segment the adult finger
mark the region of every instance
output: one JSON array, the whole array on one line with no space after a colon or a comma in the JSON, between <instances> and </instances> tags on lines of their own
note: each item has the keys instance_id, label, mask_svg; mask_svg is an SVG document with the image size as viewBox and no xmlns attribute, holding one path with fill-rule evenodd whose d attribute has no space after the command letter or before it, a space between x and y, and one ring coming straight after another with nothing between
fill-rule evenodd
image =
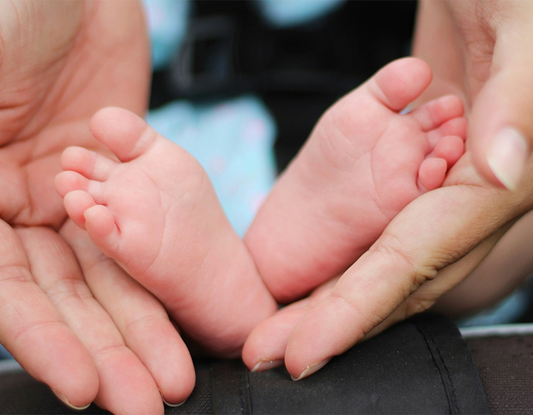
<instances>
[{"instance_id":1,"label":"adult finger","mask_svg":"<svg viewBox=\"0 0 533 415\"><path fill-rule=\"evenodd\" d=\"M243 361L250 371L264 371L282 365L284 362L286 347L290 336L294 328L304 315L317 304L329 295L340 277L336 277L318 286L308 297L280 309L277 313L258 324L253 330L248 337L243 348L242 357Z\"/></svg>"},{"instance_id":2,"label":"adult finger","mask_svg":"<svg viewBox=\"0 0 533 415\"><path fill-rule=\"evenodd\" d=\"M158 389L149 372L130 349L126 346L120 333L109 316L94 297L85 282L75 257L65 241L53 229L42 227L17 228L16 232L23 244L35 281L54 305L64 320L89 352L98 372L99 388L95 401L100 406L116 414L130 414L163 413L163 406Z\"/></svg>"},{"instance_id":3,"label":"adult finger","mask_svg":"<svg viewBox=\"0 0 533 415\"><path fill-rule=\"evenodd\" d=\"M493 184L515 190L523 176L527 161L533 149L533 69L533 2L527 1L497 2L478 2L474 11L464 5L453 4L465 2L451 2L451 8L458 7L455 11L456 19L465 21L464 13L476 14L476 21L482 22L479 27L469 31L469 27L464 28L463 35L472 64L474 72L482 79L481 86L478 79L470 80L470 89L475 97L470 118L467 144L472 152L474 164L483 177ZM486 62L479 62L479 54L483 55L488 52L479 49L479 42L470 42L471 32L479 33L489 49L487 58L490 63L488 69Z\"/></svg>"},{"instance_id":4,"label":"adult finger","mask_svg":"<svg viewBox=\"0 0 533 415\"><path fill-rule=\"evenodd\" d=\"M99 382L96 368L90 355L78 338L67 325L52 302L34 280L23 245L13 229L6 222L0 221L0 313L2 317L0 321L0 341L23 367L36 379L49 385L57 396L68 405L77 408L85 407L91 403L98 392Z\"/></svg>"},{"instance_id":5,"label":"adult finger","mask_svg":"<svg viewBox=\"0 0 533 415\"><path fill-rule=\"evenodd\" d=\"M408 297L384 320L364 336L365 340L374 336L391 326L418 313L422 312L433 306L440 297L454 288L473 272L476 268L486 257L491 251L500 239L512 225L512 223L508 223L482 242L466 255L466 256L437 272L435 278L424 283Z\"/></svg>"},{"instance_id":6,"label":"adult finger","mask_svg":"<svg viewBox=\"0 0 533 415\"><path fill-rule=\"evenodd\" d=\"M94 296L111 317L122 335L127 345L140 359L153 377L166 403L170 405L176 405L184 402L193 390L195 382L195 373L191 357L187 348L163 307L154 297L120 268L113 260L101 253L91 240L86 232L76 226L72 221L68 220L59 232L70 245L79 262L86 281Z\"/></svg>"},{"instance_id":7,"label":"adult finger","mask_svg":"<svg viewBox=\"0 0 533 415\"><path fill-rule=\"evenodd\" d=\"M273 316L263 321L252 331L245 344L243 351L243 361L251 371L264 371L282 365L284 361L286 349L290 335L300 320L316 305L331 294L339 278L337 277L323 284L312 292L308 297L283 308ZM460 260L439 271L434 279L425 283L404 301L383 321L366 334L362 340L373 337L392 325L432 306L440 296L447 292L458 284L475 269L491 250L495 244L510 226L504 226L490 237L485 240Z\"/></svg>"},{"instance_id":8,"label":"adult finger","mask_svg":"<svg viewBox=\"0 0 533 415\"><path fill-rule=\"evenodd\" d=\"M283 308L274 315L260 323L252 332L248 338L243 350L243 361L251 371L264 371L281 365L284 361L286 348L291 332L308 311L331 294L339 278L336 277L317 288L306 298ZM426 310L435 304L436 300L458 284L476 268L485 258L511 225L503 227L479 245L458 261L439 271L434 279L427 282L414 292L404 301L384 320L364 336L363 340L373 337L392 325L422 311Z\"/></svg>"},{"instance_id":9,"label":"adult finger","mask_svg":"<svg viewBox=\"0 0 533 415\"><path fill-rule=\"evenodd\" d=\"M305 377L319 369L333 356L344 352L392 314L405 300L423 284L435 278L439 270L463 257L482 241L494 233L512 219L526 211L530 207L525 196L530 189L519 192L521 197L505 197L504 192L473 185L457 185L442 188L424 195L414 201L396 217L376 243L342 276L332 293L306 314L294 330L288 343L285 362L288 370L295 379Z\"/></svg>"}]
</instances>

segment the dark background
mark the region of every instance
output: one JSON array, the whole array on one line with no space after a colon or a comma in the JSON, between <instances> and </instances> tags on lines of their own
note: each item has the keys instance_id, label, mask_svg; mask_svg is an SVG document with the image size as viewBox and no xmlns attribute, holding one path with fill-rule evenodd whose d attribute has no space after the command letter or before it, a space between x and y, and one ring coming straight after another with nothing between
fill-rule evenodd
<instances>
[{"instance_id":1,"label":"dark background","mask_svg":"<svg viewBox=\"0 0 533 415\"><path fill-rule=\"evenodd\" d=\"M357 86L390 61L409 54L416 7L416 1L348 1L336 11L314 22L286 29L277 29L265 23L256 10L253 1L196 1L186 40L178 57L168 69L154 73L150 108L156 108L175 99L198 101L229 98L246 93L259 94L277 121L278 133L275 149L279 172L283 170L302 145L320 116L333 102Z\"/></svg>"}]
</instances>

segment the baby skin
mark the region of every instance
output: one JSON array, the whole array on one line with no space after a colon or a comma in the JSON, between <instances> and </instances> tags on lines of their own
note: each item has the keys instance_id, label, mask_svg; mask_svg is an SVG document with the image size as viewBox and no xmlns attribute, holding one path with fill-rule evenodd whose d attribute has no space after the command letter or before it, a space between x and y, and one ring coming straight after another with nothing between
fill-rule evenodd
<instances>
[{"instance_id":1,"label":"baby skin","mask_svg":"<svg viewBox=\"0 0 533 415\"><path fill-rule=\"evenodd\" d=\"M57 177L56 186L73 221L88 232L95 244L159 299L184 333L217 356L236 357L254 326L274 313L278 307L258 274L256 264L268 287L279 301L290 301L349 266L376 238L398 211L423 192L441 186L447 171L464 152L465 121L460 118L463 110L459 98L447 97L430 103L408 115L400 115L399 111L419 96L431 81L431 71L422 61L406 59L389 64L366 83L338 103L321 119L307 144L266 201L245 239L248 249L235 233L224 214L207 175L195 159L181 148L158 134L137 116L117 108L107 108L97 113L90 122L93 135L114 153L118 161L81 148L66 149L61 160L64 171Z\"/></svg>"},{"instance_id":2,"label":"baby skin","mask_svg":"<svg viewBox=\"0 0 533 415\"><path fill-rule=\"evenodd\" d=\"M237 235L223 212L207 174L196 160L183 149L160 135L142 119L130 112L117 108L106 108L95 114L90 123L92 134L113 152L118 160L78 147L65 149L61 161L64 171L56 177L56 187L64 202L68 214L77 225L86 230L93 241L105 254L117 261L126 271L159 299L182 332L212 355L229 358L239 357L243 344L253 327L276 311L277 305L263 283L241 238ZM185 351L184 362L191 358Z\"/></svg>"},{"instance_id":3,"label":"baby skin","mask_svg":"<svg viewBox=\"0 0 533 415\"><path fill-rule=\"evenodd\" d=\"M286 303L299 299L321 283L339 275L351 265L373 244L396 214L422 193L441 186L448 170L463 155L466 127L461 100L457 97L449 96L435 100L405 115L399 113L421 95L431 82L431 70L423 61L413 58L405 58L387 65L365 83L335 104L323 115L303 148L278 181L259 211L245 238L245 242L268 289L279 302Z\"/></svg>"}]
</instances>

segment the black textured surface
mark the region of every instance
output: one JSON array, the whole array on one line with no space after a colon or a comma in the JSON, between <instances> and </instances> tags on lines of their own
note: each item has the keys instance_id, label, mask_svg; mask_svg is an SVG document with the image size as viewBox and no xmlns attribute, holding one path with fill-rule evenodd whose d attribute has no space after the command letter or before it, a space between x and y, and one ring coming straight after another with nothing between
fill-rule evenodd
<instances>
[{"instance_id":1,"label":"black textured surface","mask_svg":"<svg viewBox=\"0 0 533 415\"><path fill-rule=\"evenodd\" d=\"M445 319L437 316L422 316L393 327L375 338L355 346L342 356L335 358L317 374L297 382L291 381L283 368L264 373L250 373L250 391L253 413L273 413L296 414L300 413L331 414L352 413L361 414L407 414L490 413L480 380L466 346L455 326Z\"/></svg>"},{"instance_id":2,"label":"black textured surface","mask_svg":"<svg viewBox=\"0 0 533 415\"><path fill-rule=\"evenodd\" d=\"M467 342L485 388L490 408L493 414L533 414L533 336L489 337L468 339Z\"/></svg>"},{"instance_id":3,"label":"black textured surface","mask_svg":"<svg viewBox=\"0 0 533 415\"><path fill-rule=\"evenodd\" d=\"M240 361L197 360L195 364L197 379L196 387L192 395L182 406L165 410L169 414L324 414L351 413L379 414L386 413L477 414L490 413L480 380L466 345L453 323L441 316L425 315L403 322L372 339L356 346L343 355L335 358L319 372L308 378L294 382L283 368L261 373L249 373ZM0 413L29 414L60 414L75 413L59 402L46 386L37 382L21 370L0 372ZM80 413L104 413L94 405ZM521 346L520 350L529 350L529 346ZM517 352L522 359L526 354Z\"/></svg>"},{"instance_id":4,"label":"black textured surface","mask_svg":"<svg viewBox=\"0 0 533 415\"><path fill-rule=\"evenodd\" d=\"M9 372L5 372L0 375L0 413L5 414L98 414L107 413L95 405L92 405L87 409L83 411L76 411L72 410L59 401L46 385L36 381L28 374L21 370L16 370Z\"/></svg>"},{"instance_id":5,"label":"black textured surface","mask_svg":"<svg viewBox=\"0 0 533 415\"><path fill-rule=\"evenodd\" d=\"M196 386L191 395L184 404L178 407L166 407L165 414L189 414L193 415L200 414L210 414L214 413L213 408L211 376L212 360L195 360L196 382Z\"/></svg>"}]
</instances>

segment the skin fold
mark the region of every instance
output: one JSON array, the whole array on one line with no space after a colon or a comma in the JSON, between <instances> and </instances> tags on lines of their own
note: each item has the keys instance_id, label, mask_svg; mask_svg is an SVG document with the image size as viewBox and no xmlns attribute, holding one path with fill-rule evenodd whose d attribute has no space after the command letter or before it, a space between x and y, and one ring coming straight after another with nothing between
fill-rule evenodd
<instances>
[{"instance_id":1,"label":"skin fold","mask_svg":"<svg viewBox=\"0 0 533 415\"><path fill-rule=\"evenodd\" d=\"M465 289L470 290L470 299L462 305L463 311L470 312L505 295L523 279L531 268L531 264L523 260L514 275L507 275L504 283L486 285L484 290L478 290L478 284L485 284L487 268L494 271L488 280L502 279L496 272L507 267L503 262L496 269L493 265L515 246L524 247L528 232L512 231L487 259L487 265L478 266L513 223L532 209L532 164L528 161L515 191L505 190L486 163L486 150L494 136L502 127L513 127L530 137L533 126L530 115L533 111L532 73L527 63L531 56L532 30L526 19L533 11L533 3L525 1L487 2L474 1L422 1L419 13L413 53L429 63L434 73L434 81L416 104L422 103L441 95L453 93L463 98L469 123L466 153L452 169L442 188L423 195L412 202L392 221L372 247L343 274L335 286L317 290L290 313L282 311L256 328L250 336L243 352L244 361L251 370L262 362L274 361L285 364L294 378L308 376L321 368L328 359L343 352L357 342L382 330L395 322L433 306L439 297L461 283L471 272L473 278L446 297L441 309L448 310L467 296ZM275 336L275 327L284 327ZM526 225L525 219L516 224Z\"/></svg>"},{"instance_id":2,"label":"skin fold","mask_svg":"<svg viewBox=\"0 0 533 415\"><path fill-rule=\"evenodd\" d=\"M167 402L179 403L189 394L195 379L182 379L180 390L167 386L177 384L172 376L183 368L173 367L172 351L179 338L160 303L94 248L84 233L67 220L60 197L54 192L53 179L60 170L59 157L66 146L77 145L104 152L88 131L89 119L100 107L119 106L142 116L146 108L150 67L147 41L140 4L132 2L52 2L0 0L0 189L3 195L0 201L0 305L3 317L0 326L0 340L30 374L51 386L57 395L77 408L94 401L114 413L163 413L161 393ZM466 155L456 164L443 188L427 193L408 205L392 222L373 246L345 273L334 288L327 285L291 308L300 314L285 323L284 336L270 338L268 345L281 346L288 371L296 378L313 373L325 360L394 322L431 306L440 296L465 279L515 221L531 209L533 170L529 162L524 168L516 191L511 192L493 187L502 185L486 162L486 149L498 130L509 125L521 131L528 142L533 135L532 61L533 41L531 19L532 1L477 1L422 1L414 52L429 63L436 77L421 102L451 92L463 97L470 120ZM250 368L272 357L257 339L265 338L272 320L265 320L250 336L243 357Z\"/></svg>"}]
</instances>

